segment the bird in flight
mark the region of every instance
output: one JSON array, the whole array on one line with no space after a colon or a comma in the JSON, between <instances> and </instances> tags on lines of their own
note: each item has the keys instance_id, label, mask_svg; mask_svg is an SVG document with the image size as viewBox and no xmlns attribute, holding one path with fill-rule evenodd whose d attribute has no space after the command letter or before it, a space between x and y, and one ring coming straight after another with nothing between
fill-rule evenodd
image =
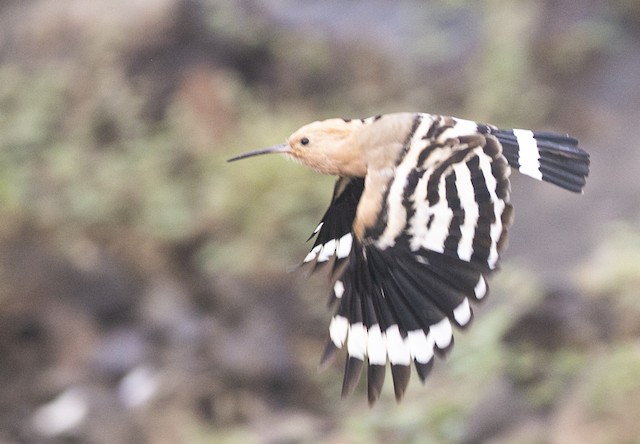
<instances>
[{"instance_id":1,"label":"bird in flight","mask_svg":"<svg viewBox=\"0 0 640 444\"><path fill-rule=\"evenodd\" d=\"M589 154L579 147L576 139L567 135L518 129L503 130L494 126L452 117L419 113L393 113L361 119L331 119L310 123L295 132L282 144L242 154L229 160L234 161L261 154L282 153L321 173L338 176L331 203L311 237L315 237L313 247L303 261L316 268L331 263L332 294L330 298L336 310L329 327L329 336L320 366L329 364L341 349L346 348L347 356L341 396L346 397L356 388L366 363L369 404L373 405L380 395L389 362L396 397L399 402L405 393L413 365L423 384L433 366L435 355L442 355L453 346L453 327L466 328L472 320L472 304L484 299L488 292L487 278L497 268L500 254L506 246L507 232L513 218L509 177L512 168L535 179L548 182L573 192L582 193L589 171Z\"/></svg>"}]
</instances>

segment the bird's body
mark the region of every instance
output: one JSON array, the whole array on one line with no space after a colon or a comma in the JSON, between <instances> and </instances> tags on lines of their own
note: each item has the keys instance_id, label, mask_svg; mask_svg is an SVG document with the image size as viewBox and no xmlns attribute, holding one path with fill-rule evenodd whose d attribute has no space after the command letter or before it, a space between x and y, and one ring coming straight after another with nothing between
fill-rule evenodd
<instances>
[{"instance_id":1,"label":"bird's body","mask_svg":"<svg viewBox=\"0 0 640 444\"><path fill-rule=\"evenodd\" d=\"M342 395L348 395L357 385L364 363L368 361L368 390L370 404L379 397L388 361L391 367L396 397L401 399L408 383L411 363L415 366L421 381L425 380L433 364L434 354L448 350L453 343L452 325L465 328L473 318L470 303L483 299L488 291L486 278L497 266L500 253L506 245L507 230L512 221L509 176L512 167L533 178L550 182L574 192L581 192L589 169L589 155L577 146L577 140L568 136L524 130L501 130L493 126L450 117L418 113L397 113L355 120L331 119L306 125L291 135L286 144L248 153L231 160L272 152L285 153L319 172L338 176L331 204L314 232L315 243L303 262L320 265L333 261L333 299L338 307L329 327L329 339L321 362L329 362L345 345L348 353Z\"/></svg>"}]
</instances>

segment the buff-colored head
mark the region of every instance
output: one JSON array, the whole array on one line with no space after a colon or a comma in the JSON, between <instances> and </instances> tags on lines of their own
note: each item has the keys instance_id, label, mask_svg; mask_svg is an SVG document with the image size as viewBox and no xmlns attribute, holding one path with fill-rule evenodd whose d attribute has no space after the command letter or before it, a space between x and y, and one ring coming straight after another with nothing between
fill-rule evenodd
<instances>
[{"instance_id":1,"label":"buff-colored head","mask_svg":"<svg viewBox=\"0 0 640 444\"><path fill-rule=\"evenodd\" d=\"M284 153L307 166L319 172L332 175L365 177L367 170L367 166L356 132L363 127L364 123L360 120L329 119L322 121L317 121L301 127L288 138L287 143L245 153L228 160L233 161L257 155L273 153Z\"/></svg>"}]
</instances>

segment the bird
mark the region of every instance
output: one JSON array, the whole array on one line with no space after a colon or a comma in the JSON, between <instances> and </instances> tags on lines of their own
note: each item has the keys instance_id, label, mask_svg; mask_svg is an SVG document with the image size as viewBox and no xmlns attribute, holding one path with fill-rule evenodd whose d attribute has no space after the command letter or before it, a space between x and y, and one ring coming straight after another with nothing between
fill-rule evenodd
<instances>
[{"instance_id":1,"label":"bird","mask_svg":"<svg viewBox=\"0 0 640 444\"><path fill-rule=\"evenodd\" d=\"M425 383L437 357L442 358L454 346L453 327L466 330L473 318L472 305L483 301L489 293L488 278L498 268L500 255L506 247L508 230L513 220L509 179L512 168L536 180L547 182L575 193L583 193L590 166L590 155L579 146L576 138L558 133L504 128L454 117L421 113L399 112L358 119L334 118L310 123L297 130L282 144L252 151L230 158L229 162L270 153L283 154L320 173L337 176L330 205L309 239L316 239L301 264L311 264L313 272L330 263L330 306L335 307L325 348L320 361L320 369L334 361L340 350L347 349L341 396L346 398L355 390L366 366L368 402L371 406L379 399L389 364L396 399L399 403L405 394L413 365L421 382Z\"/></svg>"}]
</instances>

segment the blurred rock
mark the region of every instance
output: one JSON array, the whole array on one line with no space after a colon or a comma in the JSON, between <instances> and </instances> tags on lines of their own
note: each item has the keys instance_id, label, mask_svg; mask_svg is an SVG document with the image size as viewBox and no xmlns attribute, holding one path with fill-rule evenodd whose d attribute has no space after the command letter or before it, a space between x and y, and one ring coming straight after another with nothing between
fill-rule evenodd
<instances>
[{"instance_id":1,"label":"blurred rock","mask_svg":"<svg viewBox=\"0 0 640 444\"><path fill-rule=\"evenodd\" d=\"M256 424L252 428L254 439L266 444L293 443L307 441L311 436L313 441L325 436L324 431L326 424L322 419L303 411L291 411L286 410L275 412L269 412Z\"/></svg>"},{"instance_id":2,"label":"blurred rock","mask_svg":"<svg viewBox=\"0 0 640 444\"><path fill-rule=\"evenodd\" d=\"M129 444L144 442L146 433L141 428L137 417L133 416L129 410L123 409L116 392L112 388L90 383L85 389L90 408L89 414L81 427L77 441L82 442L100 444L120 443Z\"/></svg>"},{"instance_id":3,"label":"blurred rock","mask_svg":"<svg viewBox=\"0 0 640 444\"><path fill-rule=\"evenodd\" d=\"M176 335L183 328L183 324L194 310L188 290L180 282L167 276L150 277L140 301L140 314L149 328L156 329L169 336Z\"/></svg>"},{"instance_id":4,"label":"blurred rock","mask_svg":"<svg viewBox=\"0 0 640 444\"><path fill-rule=\"evenodd\" d=\"M215 338L215 352L217 356L217 365L236 382L247 381L267 381L272 384L279 380L284 385L295 380L296 366L291 334L295 319L291 315L292 306L285 306L292 301L286 295L289 290L265 281L254 293L257 297L241 310L236 322L225 327L225 337Z\"/></svg>"},{"instance_id":5,"label":"blurred rock","mask_svg":"<svg viewBox=\"0 0 640 444\"><path fill-rule=\"evenodd\" d=\"M640 349L637 339L626 344L618 344L601 349L598 353L590 357L589 364L583 373L569 388L568 396L561 399L549 428L549 442L556 443L580 442L599 443L636 443L640 434L640 360Z\"/></svg>"},{"instance_id":6,"label":"blurred rock","mask_svg":"<svg viewBox=\"0 0 640 444\"><path fill-rule=\"evenodd\" d=\"M490 384L465 421L464 433L460 443L471 444L493 441L498 436L508 434L512 430L518 427L532 412L522 394L513 385L511 381L504 377L500 377Z\"/></svg>"},{"instance_id":7,"label":"blurred rock","mask_svg":"<svg viewBox=\"0 0 640 444\"><path fill-rule=\"evenodd\" d=\"M93 355L91 361L91 365L98 374L113 378L122 376L151 357L152 350L151 346L138 329L121 327L108 332L102 336L93 349Z\"/></svg>"},{"instance_id":8,"label":"blurred rock","mask_svg":"<svg viewBox=\"0 0 640 444\"><path fill-rule=\"evenodd\" d=\"M66 252L56 252L54 247L36 234L28 234L23 238L17 238L2 247L0 251L0 261L10 288L22 304L34 303L39 304L60 303L81 308L98 322L107 324L125 319L130 316L139 284L139 280L128 266L117 258L100 251L91 254L71 255Z\"/></svg>"},{"instance_id":9,"label":"blurred rock","mask_svg":"<svg viewBox=\"0 0 640 444\"><path fill-rule=\"evenodd\" d=\"M549 425L556 417L555 404L566 398L572 385L580 378L580 370L584 368L583 361L591 350L600 347L610 339L615 326L615 317L611 307L599 299L586 297L572 289L549 291L542 300L512 321L512 326L504 334L502 339L507 347L503 375L488 388L467 419L463 442L469 443L492 442L498 443L519 442L524 438L528 440L547 439Z\"/></svg>"},{"instance_id":10,"label":"blurred rock","mask_svg":"<svg viewBox=\"0 0 640 444\"><path fill-rule=\"evenodd\" d=\"M111 2L74 0L57 1L53 0L38 0L40 1L16 2L4 10L3 17L11 17L17 21L5 30L19 38L13 41L15 54L30 58L62 56L76 50L81 56L85 50L92 50L85 44L92 40L96 45L102 40L104 45L110 43L117 48L143 48L161 41L172 25L176 11L181 2L176 0L115 0Z\"/></svg>"},{"instance_id":11,"label":"blurred rock","mask_svg":"<svg viewBox=\"0 0 640 444\"><path fill-rule=\"evenodd\" d=\"M526 345L549 351L553 351L565 347L579 347L588 348L610 338L615 328L613 312L607 304L600 300L586 297L574 290L567 289L548 292L541 301L514 321L511 328L504 333L503 340L509 346L514 347Z\"/></svg>"},{"instance_id":12,"label":"blurred rock","mask_svg":"<svg viewBox=\"0 0 640 444\"><path fill-rule=\"evenodd\" d=\"M68 437L78 433L78 429L86 419L89 409L89 402L85 393L80 388L70 388L59 395L53 400L48 403L37 408L32 417L32 424L37 433L45 437L53 438L63 435Z\"/></svg>"},{"instance_id":13,"label":"blurred rock","mask_svg":"<svg viewBox=\"0 0 640 444\"><path fill-rule=\"evenodd\" d=\"M286 330L281 327L282 319L272 312L267 311L263 305L262 310L251 309L244 319L234 328L227 331L228 336L216 339L218 346L216 352L218 356L216 364L238 382L245 381L268 381L279 380L285 382L295 374L295 362L290 340Z\"/></svg>"},{"instance_id":14,"label":"blurred rock","mask_svg":"<svg viewBox=\"0 0 640 444\"><path fill-rule=\"evenodd\" d=\"M133 369L123 378L118 387L118 396L123 405L128 408L135 408L140 407L147 403L157 394L161 380L160 376L156 370L149 366L145 365L141 365Z\"/></svg>"}]
</instances>

